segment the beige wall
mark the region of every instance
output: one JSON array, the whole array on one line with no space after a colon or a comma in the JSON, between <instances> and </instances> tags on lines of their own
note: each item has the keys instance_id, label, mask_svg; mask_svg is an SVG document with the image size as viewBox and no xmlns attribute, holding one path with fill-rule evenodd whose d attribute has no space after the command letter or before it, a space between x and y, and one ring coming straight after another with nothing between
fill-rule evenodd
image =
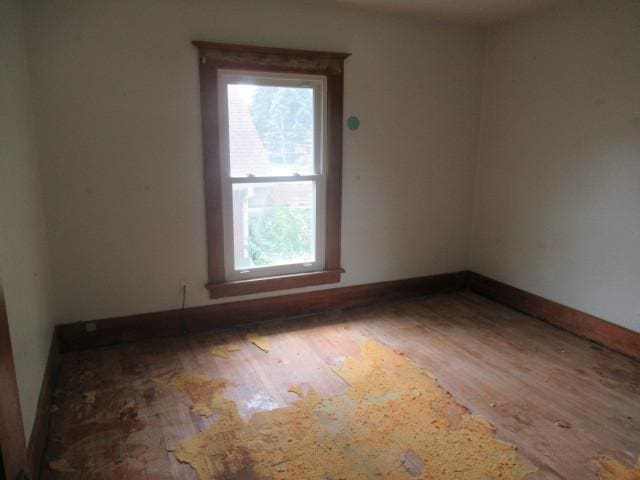
<instances>
[{"instance_id":1,"label":"beige wall","mask_svg":"<svg viewBox=\"0 0 640 480\"><path fill-rule=\"evenodd\" d=\"M471 220L474 170L485 32L478 29L308 4L262 1L59 1L29 0L27 4L28 43L37 111L37 123L56 302L59 323L179 307L180 280L189 282L188 306L211 303L203 286L207 280L201 142L196 50L189 44L193 39L352 52L345 73L345 115L359 115L362 127L356 132L345 131L343 215L343 285L356 284L461 270L467 267L468 233Z\"/></svg>"},{"instance_id":2,"label":"beige wall","mask_svg":"<svg viewBox=\"0 0 640 480\"><path fill-rule=\"evenodd\" d=\"M640 3L636 0L584 0L555 8L547 13L490 30L488 38L485 83L472 241L471 268L478 272L630 328L640 332Z\"/></svg>"},{"instance_id":3,"label":"beige wall","mask_svg":"<svg viewBox=\"0 0 640 480\"><path fill-rule=\"evenodd\" d=\"M6 300L8 317L26 437L29 438L52 334L52 317L49 286L49 274L43 212L33 134L22 22L19 0L3 0L0 4L0 269Z\"/></svg>"}]
</instances>

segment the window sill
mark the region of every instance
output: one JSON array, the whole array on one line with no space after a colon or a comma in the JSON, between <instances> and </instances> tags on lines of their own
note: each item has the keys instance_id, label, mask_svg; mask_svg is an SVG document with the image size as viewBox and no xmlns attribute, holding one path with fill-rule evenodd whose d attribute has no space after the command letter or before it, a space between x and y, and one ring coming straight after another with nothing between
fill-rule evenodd
<instances>
[{"instance_id":1,"label":"window sill","mask_svg":"<svg viewBox=\"0 0 640 480\"><path fill-rule=\"evenodd\" d=\"M218 283L210 283L206 285L209 291L210 298L218 298L245 295L273 291L284 290L339 282L341 273L345 271L341 269L339 270L326 270L306 273L292 274L270 277L233 281Z\"/></svg>"}]
</instances>

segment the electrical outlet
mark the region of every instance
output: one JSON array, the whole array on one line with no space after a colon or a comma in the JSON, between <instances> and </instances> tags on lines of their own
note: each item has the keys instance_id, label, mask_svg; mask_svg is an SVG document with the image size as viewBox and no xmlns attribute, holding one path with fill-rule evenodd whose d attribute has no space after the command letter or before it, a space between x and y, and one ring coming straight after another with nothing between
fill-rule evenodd
<instances>
[{"instance_id":1,"label":"electrical outlet","mask_svg":"<svg viewBox=\"0 0 640 480\"><path fill-rule=\"evenodd\" d=\"M189 284L186 280L182 279L180 281L180 286L181 288L185 288L189 286Z\"/></svg>"},{"instance_id":2,"label":"electrical outlet","mask_svg":"<svg viewBox=\"0 0 640 480\"><path fill-rule=\"evenodd\" d=\"M88 332L94 332L97 330L97 326L95 322L89 322L85 323L85 331Z\"/></svg>"}]
</instances>

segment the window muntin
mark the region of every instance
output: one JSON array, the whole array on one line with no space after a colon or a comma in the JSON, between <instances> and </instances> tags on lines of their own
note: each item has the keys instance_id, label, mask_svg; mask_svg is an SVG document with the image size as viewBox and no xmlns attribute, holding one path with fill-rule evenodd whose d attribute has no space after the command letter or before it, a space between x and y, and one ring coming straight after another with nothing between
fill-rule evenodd
<instances>
[{"instance_id":1,"label":"window muntin","mask_svg":"<svg viewBox=\"0 0 640 480\"><path fill-rule=\"evenodd\" d=\"M220 124L220 143L225 263L225 279L229 281L322 270L324 266L325 222L324 210L326 187L323 156L324 146L326 83L325 77L316 75L268 74L219 70L218 75Z\"/></svg>"}]
</instances>

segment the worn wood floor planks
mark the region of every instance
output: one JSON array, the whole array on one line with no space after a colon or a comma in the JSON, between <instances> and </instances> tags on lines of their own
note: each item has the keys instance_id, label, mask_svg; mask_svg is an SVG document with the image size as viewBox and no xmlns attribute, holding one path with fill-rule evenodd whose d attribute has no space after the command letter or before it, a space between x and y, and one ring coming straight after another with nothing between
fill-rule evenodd
<instances>
[{"instance_id":1,"label":"worn wood floor planks","mask_svg":"<svg viewBox=\"0 0 640 480\"><path fill-rule=\"evenodd\" d=\"M196 433L215 421L190 413L190 400L176 390L162 386L175 374L190 371L228 379L234 385L226 390L226 397L235 401L239 411L245 418L257 411L287 406L298 397L287 389L294 384L313 388L324 396L343 393L347 386L332 370L346 355L359 357L359 343L370 338L402 352L435 376L456 401L495 424L499 437L518 446L519 453L540 468L531 478L568 479L596 479L595 468L591 461L602 453L632 466L640 453L640 363L469 292L460 292L263 324L257 331L269 338L270 350L266 353L244 340L245 330L227 331L151 341L67 354L63 357L46 460L65 458L75 471L57 474L45 467L42 478L123 479L196 479L191 467L177 462L170 451L184 438ZM228 359L214 356L209 351L216 345L230 342L243 346L240 351L231 352ZM133 401L138 409L136 418L119 419L120 408ZM96 390L96 403L83 403L83 393ZM557 421L566 422L571 428L559 428Z\"/></svg>"}]
</instances>

